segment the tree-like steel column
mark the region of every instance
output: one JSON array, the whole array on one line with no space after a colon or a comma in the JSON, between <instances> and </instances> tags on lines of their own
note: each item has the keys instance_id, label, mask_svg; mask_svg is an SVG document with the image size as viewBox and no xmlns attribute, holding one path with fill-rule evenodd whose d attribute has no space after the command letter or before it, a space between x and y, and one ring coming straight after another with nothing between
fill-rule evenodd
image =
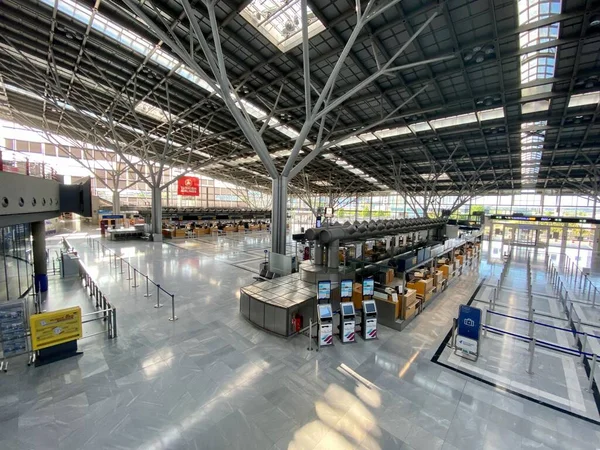
<instances>
[{"instance_id":1,"label":"tree-like steel column","mask_svg":"<svg viewBox=\"0 0 600 450\"><path fill-rule=\"evenodd\" d=\"M220 26L216 17L215 0L203 0L208 12L213 43L209 46L207 37L200 26L200 16L192 7L189 0L180 0L189 21L191 43L182 42L177 35L170 33L158 7L151 1L124 0L125 4L193 71L207 83L226 105L246 138L259 157L272 180L273 196L272 230L273 236L272 251L285 254L286 219L287 213L287 185L303 168L320 154L338 144L343 140L395 119L398 111L428 87L425 86L391 112L378 120L339 138L329 139L337 124L337 119L328 122L328 115L350 98L379 78L405 69L456 57L451 55L399 66L391 66L421 32L426 29L439 12L434 12L404 44L387 61L382 63L375 72L338 96L333 96L338 77L359 35L367 24L401 0L392 0L380 5L377 0L370 0L365 8L357 1L356 24L341 54L321 90L313 103L311 96L311 82L308 31L308 6L306 0L301 0L301 13L303 69L306 118L293 145L290 155L281 173L275 166L262 136L266 124L257 129L236 89L232 85L227 73L220 35ZM212 76L199 64L194 48L200 48L204 55L199 57L206 61ZM306 141L314 127L318 138L311 149L306 146ZM146 7L154 9L159 24L149 17L144 11ZM308 154L299 163L294 165L303 147ZM279 95L265 121L269 122L278 103ZM193 46L194 38L200 46Z\"/></svg>"}]
</instances>

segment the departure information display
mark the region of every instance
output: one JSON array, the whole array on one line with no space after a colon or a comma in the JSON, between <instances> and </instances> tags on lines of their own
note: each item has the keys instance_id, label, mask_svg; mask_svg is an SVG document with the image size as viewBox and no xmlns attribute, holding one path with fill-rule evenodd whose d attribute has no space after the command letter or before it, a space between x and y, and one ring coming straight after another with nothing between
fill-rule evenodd
<instances>
[{"instance_id":1,"label":"departure information display","mask_svg":"<svg viewBox=\"0 0 600 450\"><path fill-rule=\"evenodd\" d=\"M560 223L572 223L595 224L600 224L600 220L588 218L568 217L535 216L525 216L503 215L491 215L490 218L492 220L507 220L512 221L535 222Z\"/></svg>"},{"instance_id":2,"label":"departure information display","mask_svg":"<svg viewBox=\"0 0 600 450\"><path fill-rule=\"evenodd\" d=\"M340 296L343 298L348 298L352 297L353 281L354 280L348 279L347 280L343 280L341 281L340 290L341 291Z\"/></svg>"},{"instance_id":3,"label":"departure information display","mask_svg":"<svg viewBox=\"0 0 600 450\"><path fill-rule=\"evenodd\" d=\"M363 296L373 296L374 294L374 280L372 279L366 279L364 280L363 281Z\"/></svg>"}]
</instances>

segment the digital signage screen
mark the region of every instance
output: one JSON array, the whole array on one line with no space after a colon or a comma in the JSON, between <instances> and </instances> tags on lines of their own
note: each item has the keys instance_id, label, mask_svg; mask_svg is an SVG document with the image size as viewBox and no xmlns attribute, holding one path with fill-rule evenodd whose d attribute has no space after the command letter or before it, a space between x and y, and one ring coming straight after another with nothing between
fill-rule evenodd
<instances>
[{"instance_id":1,"label":"digital signage screen","mask_svg":"<svg viewBox=\"0 0 600 450\"><path fill-rule=\"evenodd\" d=\"M364 280L363 281L363 296L373 296L374 294L374 280L372 279L366 279Z\"/></svg>"},{"instance_id":2,"label":"digital signage screen","mask_svg":"<svg viewBox=\"0 0 600 450\"><path fill-rule=\"evenodd\" d=\"M343 280L341 281L340 290L340 296L343 298L348 298L352 297L353 281L354 280L346 279L348 280Z\"/></svg>"},{"instance_id":3,"label":"digital signage screen","mask_svg":"<svg viewBox=\"0 0 600 450\"><path fill-rule=\"evenodd\" d=\"M318 300L329 300L331 296L331 282L329 281L319 281L318 284Z\"/></svg>"}]
</instances>

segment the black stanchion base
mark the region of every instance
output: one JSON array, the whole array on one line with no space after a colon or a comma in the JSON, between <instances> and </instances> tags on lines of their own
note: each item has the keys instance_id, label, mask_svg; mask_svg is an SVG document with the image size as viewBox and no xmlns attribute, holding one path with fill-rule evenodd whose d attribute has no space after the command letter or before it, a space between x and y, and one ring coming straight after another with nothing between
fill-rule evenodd
<instances>
[{"instance_id":1,"label":"black stanchion base","mask_svg":"<svg viewBox=\"0 0 600 450\"><path fill-rule=\"evenodd\" d=\"M38 350L34 365L36 367L42 366L51 363L71 357L83 354L83 352L78 352L77 340L71 341L47 348Z\"/></svg>"}]
</instances>

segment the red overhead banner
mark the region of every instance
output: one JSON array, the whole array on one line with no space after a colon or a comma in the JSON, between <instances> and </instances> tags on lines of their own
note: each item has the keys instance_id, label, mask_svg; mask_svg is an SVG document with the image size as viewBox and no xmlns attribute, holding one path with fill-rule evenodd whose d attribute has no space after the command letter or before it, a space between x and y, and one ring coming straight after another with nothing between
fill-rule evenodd
<instances>
[{"instance_id":1,"label":"red overhead banner","mask_svg":"<svg viewBox=\"0 0 600 450\"><path fill-rule=\"evenodd\" d=\"M184 176L178 179L178 195L185 196L199 196L199 189L200 183L199 178L195 177Z\"/></svg>"}]
</instances>

